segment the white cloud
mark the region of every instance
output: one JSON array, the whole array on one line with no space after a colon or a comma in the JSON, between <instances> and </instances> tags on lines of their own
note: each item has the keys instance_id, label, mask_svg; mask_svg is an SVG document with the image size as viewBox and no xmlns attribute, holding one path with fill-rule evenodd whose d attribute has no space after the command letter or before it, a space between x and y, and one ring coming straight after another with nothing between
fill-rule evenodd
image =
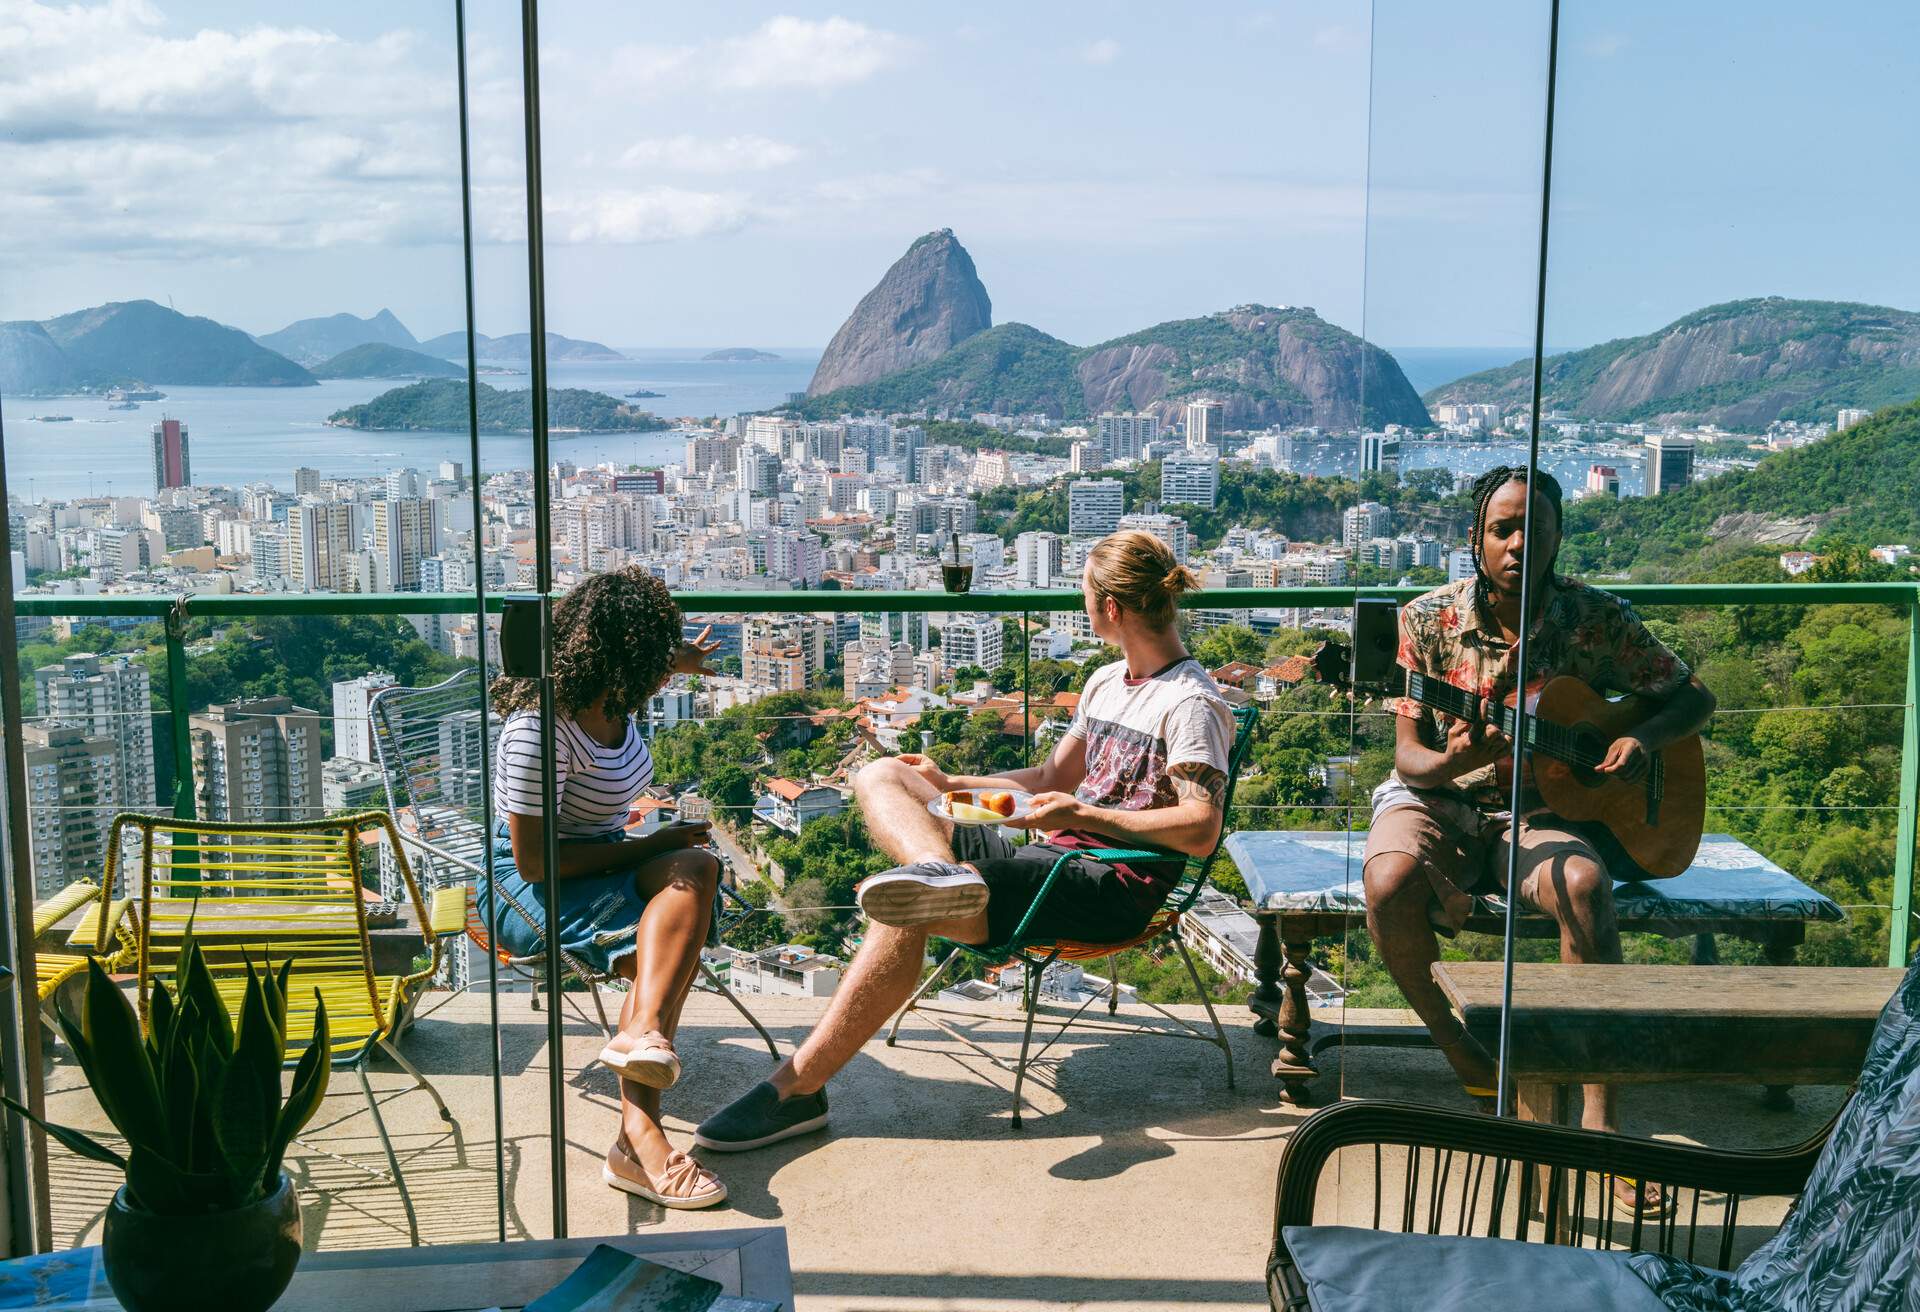
<instances>
[{"instance_id":1,"label":"white cloud","mask_svg":"<svg viewBox=\"0 0 1920 1312\"><path fill-rule=\"evenodd\" d=\"M1619 53L1629 45L1629 40L1625 35L1618 33L1598 33L1581 41L1581 48L1584 53L1594 58L1609 58Z\"/></svg>"},{"instance_id":2,"label":"white cloud","mask_svg":"<svg viewBox=\"0 0 1920 1312\"><path fill-rule=\"evenodd\" d=\"M657 95L679 90L707 87L746 92L794 89L828 91L860 83L904 63L915 51L915 43L906 37L838 16L815 21L779 15L746 34L685 46L625 45L614 50L609 58L597 52L590 58L576 60L586 76L606 80L609 93L630 97L640 91ZM554 52L555 61L575 59L570 52Z\"/></svg>"},{"instance_id":3,"label":"white cloud","mask_svg":"<svg viewBox=\"0 0 1920 1312\"><path fill-rule=\"evenodd\" d=\"M234 256L253 250L300 250L357 242L396 244L457 238L459 221L454 85L449 53L428 50L411 32L395 31L362 42L306 27L203 28L186 36L167 35L161 12L141 0L109 0L95 4L8 3L0 27L0 167L10 182L0 193L0 244L51 257L63 251Z\"/></svg>"},{"instance_id":4,"label":"white cloud","mask_svg":"<svg viewBox=\"0 0 1920 1312\"><path fill-rule=\"evenodd\" d=\"M717 53L719 86L727 89L750 90L793 88L825 90L860 82L903 61L911 46L905 38L838 16L816 21L779 15L746 36L721 41Z\"/></svg>"},{"instance_id":5,"label":"white cloud","mask_svg":"<svg viewBox=\"0 0 1920 1312\"><path fill-rule=\"evenodd\" d=\"M628 167L652 167L699 173L728 173L764 170L791 164L802 157L803 152L796 146L754 134L737 135L721 138L701 138L686 133L670 137L645 139L631 143L619 156L619 164Z\"/></svg>"},{"instance_id":6,"label":"white cloud","mask_svg":"<svg viewBox=\"0 0 1920 1312\"><path fill-rule=\"evenodd\" d=\"M1100 38L1081 49L1080 56L1085 62L1095 65L1103 65L1111 63L1119 56L1121 49L1117 41L1110 38Z\"/></svg>"},{"instance_id":7,"label":"white cloud","mask_svg":"<svg viewBox=\"0 0 1920 1312\"><path fill-rule=\"evenodd\" d=\"M736 195L663 187L632 191L603 191L574 195L548 196L545 207L548 239L574 244L645 244L709 236L738 230L747 224L751 215L745 198Z\"/></svg>"}]
</instances>

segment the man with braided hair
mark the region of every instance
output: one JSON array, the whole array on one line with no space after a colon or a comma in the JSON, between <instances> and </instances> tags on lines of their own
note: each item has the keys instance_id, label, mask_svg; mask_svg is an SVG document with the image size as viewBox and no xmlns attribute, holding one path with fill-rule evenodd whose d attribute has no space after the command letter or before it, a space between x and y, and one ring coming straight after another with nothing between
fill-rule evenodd
<instances>
[{"instance_id":1,"label":"man with braided hair","mask_svg":"<svg viewBox=\"0 0 1920 1312\"><path fill-rule=\"evenodd\" d=\"M1514 690L1521 625L1523 561L1531 560L1526 680L1532 687L1560 674L1576 677L1603 693L1636 693L1664 703L1638 730L1613 742L1597 770L1631 781L1646 772L1653 752L1704 727L1715 700L1679 657L1652 635L1624 600L1553 573L1561 536L1561 490L1551 474L1499 466L1474 483L1473 577L1433 590L1401 608L1398 661L1404 667L1464 689L1496 707ZM1512 753L1512 740L1485 721L1458 721L1405 698L1397 705L1395 769L1375 792L1363 870L1369 929L1386 966L1470 1093L1491 1097L1496 1077L1494 1061L1452 1014L1430 971L1439 954L1435 930L1452 936L1465 921L1475 894L1504 888L1511 833L1510 796L1496 781L1494 764ZM1528 790L1518 826L1518 895L1558 922L1563 962L1619 962L1622 956L1602 838L1545 810ZM1588 1085L1581 1121L1589 1129L1617 1130L1610 1088ZM1532 496L1532 552L1526 553L1528 497Z\"/></svg>"}]
</instances>

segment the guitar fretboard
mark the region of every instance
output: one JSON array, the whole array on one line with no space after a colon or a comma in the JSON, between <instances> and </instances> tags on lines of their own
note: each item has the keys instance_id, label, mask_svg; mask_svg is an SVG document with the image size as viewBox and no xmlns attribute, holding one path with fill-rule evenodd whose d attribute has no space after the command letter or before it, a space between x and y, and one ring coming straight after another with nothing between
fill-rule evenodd
<instances>
[{"instance_id":1,"label":"guitar fretboard","mask_svg":"<svg viewBox=\"0 0 1920 1312\"><path fill-rule=\"evenodd\" d=\"M1521 738L1523 725L1526 748L1577 768L1592 769L1604 758L1605 747L1597 749L1574 730L1534 716L1527 716L1503 702L1496 706L1491 724L1510 737ZM1407 674L1407 695L1418 703L1459 719L1470 720L1483 718L1486 699L1441 680L1414 671ZM1658 751L1652 754L1645 782L1650 796L1657 801L1664 795L1664 759Z\"/></svg>"}]
</instances>

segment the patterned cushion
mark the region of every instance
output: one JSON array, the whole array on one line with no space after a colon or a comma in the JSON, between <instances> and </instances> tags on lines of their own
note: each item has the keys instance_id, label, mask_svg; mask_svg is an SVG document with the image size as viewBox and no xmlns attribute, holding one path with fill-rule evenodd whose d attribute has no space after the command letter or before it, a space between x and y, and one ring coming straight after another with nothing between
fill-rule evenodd
<instances>
[{"instance_id":1,"label":"patterned cushion","mask_svg":"<svg viewBox=\"0 0 1920 1312\"><path fill-rule=\"evenodd\" d=\"M1779 1231L1728 1276L1655 1254L1635 1254L1631 1265L1670 1308L1691 1312L1874 1312L1920 1307L1920 1052L1920 956L1916 958L1880 1018L1856 1090L1819 1159L1803 1193Z\"/></svg>"},{"instance_id":2,"label":"patterned cushion","mask_svg":"<svg viewBox=\"0 0 1920 1312\"><path fill-rule=\"evenodd\" d=\"M1615 885L1616 910L1624 928L1657 929L1662 922L1686 918L1727 917L1753 920L1842 921L1846 916L1837 904L1738 840L1726 835L1705 835L1690 869L1673 879L1641 882L1618 881ZM1366 833L1330 831L1244 831L1231 835L1224 846L1246 883L1256 911L1326 911L1364 914L1365 903L1361 875ZM1483 910L1500 907L1498 898L1479 898Z\"/></svg>"}]
</instances>

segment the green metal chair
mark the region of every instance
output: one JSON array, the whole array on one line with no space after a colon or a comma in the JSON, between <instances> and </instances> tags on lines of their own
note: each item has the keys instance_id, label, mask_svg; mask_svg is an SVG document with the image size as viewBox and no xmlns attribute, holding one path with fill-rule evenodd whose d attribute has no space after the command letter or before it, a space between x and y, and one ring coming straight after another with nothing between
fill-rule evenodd
<instances>
[{"instance_id":1,"label":"green metal chair","mask_svg":"<svg viewBox=\"0 0 1920 1312\"><path fill-rule=\"evenodd\" d=\"M893 1047L906 1014L917 1010L946 1035L977 1050L1004 1067L1003 1063L948 1023L941 1009L921 1005L921 1001L963 956L993 967L1019 961L1024 971L1022 986L1025 1021L1021 1051L1015 1070L1011 1127L1021 1129L1021 1095L1028 1066L1040 1057L1073 1025L1129 1033L1141 1032L1203 1041L1218 1047L1226 1060L1228 1089L1235 1087L1231 1047L1181 934L1181 921L1206 886L1206 872L1227 832L1226 816L1258 722L1258 707L1249 703L1232 708L1236 734L1229 759L1220 838L1206 858L1188 857L1181 879L1143 930L1125 942L1105 943L1030 938L1028 928L1069 859L1085 855L1102 861L1165 860L1169 852L1150 849L1102 848L1065 853L1052 867L1032 903L1006 943L984 945L952 944L952 949L893 1018L886 1042ZM1109 959L1124 950L1165 940L1179 952L1214 1031L1210 1035L1154 1003L1144 1003L1179 1028L1146 1028L1109 1021L1079 1019L1097 997L1084 999L1036 1053L1030 1049L1045 971L1057 961L1083 962ZM1116 971L1110 971L1106 999L1109 1018L1117 1015L1119 982Z\"/></svg>"}]
</instances>

